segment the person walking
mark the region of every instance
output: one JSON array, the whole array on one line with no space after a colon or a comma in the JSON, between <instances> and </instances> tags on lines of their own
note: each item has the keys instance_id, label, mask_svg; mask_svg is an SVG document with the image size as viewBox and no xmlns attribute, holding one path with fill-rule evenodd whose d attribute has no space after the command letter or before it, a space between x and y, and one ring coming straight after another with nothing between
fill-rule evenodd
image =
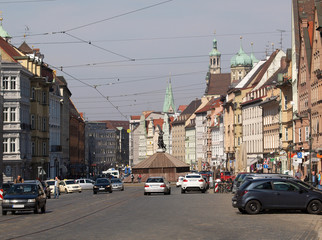
<instances>
[{"instance_id":1,"label":"person walking","mask_svg":"<svg viewBox=\"0 0 322 240\"><path fill-rule=\"evenodd\" d=\"M315 172L316 171L312 171L312 183L313 187L317 187L318 183L318 178Z\"/></svg>"},{"instance_id":2,"label":"person walking","mask_svg":"<svg viewBox=\"0 0 322 240\"><path fill-rule=\"evenodd\" d=\"M318 176L318 189L322 190L322 171L319 171Z\"/></svg>"},{"instance_id":3,"label":"person walking","mask_svg":"<svg viewBox=\"0 0 322 240\"><path fill-rule=\"evenodd\" d=\"M298 179L302 179L302 174L299 169L300 168L298 168L295 174L295 178Z\"/></svg>"},{"instance_id":4,"label":"person walking","mask_svg":"<svg viewBox=\"0 0 322 240\"><path fill-rule=\"evenodd\" d=\"M141 183L141 179L142 177L140 173L138 176L138 183Z\"/></svg>"},{"instance_id":5,"label":"person walking","mask_svg":"<svg viewBox=\"0 0 322 240\"><path fill-rule=\"evenodd\" d=\"M135 175L131 174L131 180L133 184L134 182L134 176Z\"/></svg>"},{"instance_id":6,"label":"person walking","mask_svg":"<svg viewBox=\"0 0 322 240\"><path fill-rule=\"evenodd\" d=\"M15 178L14 183L23 183L24 181L24 180L19 174L16 179Z\"/></svg>"},{"instance_id":7,"label":"person walking","mask_svg":"<svg viewBox=\"0 0 322 240\"><path fill-rule=\"evenodd\" d=\"M59 180L57 176L55 178L54 193L54 198L56 199L57 198L58 200L59 196Z\"/></svg>"}]
</instances>

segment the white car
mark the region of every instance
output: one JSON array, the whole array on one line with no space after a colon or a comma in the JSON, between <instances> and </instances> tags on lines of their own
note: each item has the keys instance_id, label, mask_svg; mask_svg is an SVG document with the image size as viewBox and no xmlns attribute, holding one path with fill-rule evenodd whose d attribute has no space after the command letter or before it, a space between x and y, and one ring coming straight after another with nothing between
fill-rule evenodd
<instances>
[{"instance_id":1,"label":"white car","mask_svg":"<svg viewBox=\"0 0 322 240\"><path fill-rule=\"evenodd\" d=\"M77 183L75 183L75 180L71 179L64 179L66 180L61 180L59 184L59 191L62 192L68 193L77 192L81 193L82 191L82 190L81 186Z\"/></svg>"},{"instance_id":2,"label":"white car","mask_svg":"<svg viewBox=\"0 0 322 240\"><path fill-rule=\"evenodd\" d=\"M79 184L83 190L93 190L94 183L96 183L93 180L89 179L77 179L75 182Z\"/></svg>"},{"instance_id":3,"label":"white car","mask_svg":"<svg viewBox=\"0 0 322 240\"><path fill-rule=\"evenodd\" d=\"M206 183L201 174L195 173L190 173L192 174L188 174L185 176L181 185L181 192L182 194L186 192L187 191L200 191L203 193L207 192L206 191Z\"/></svg>"},{"instance_id":4,"label":"white car","mask_svg":"<svg viewBox=\"0 0 322 240\"><path fill-rule=\"evenodd\" d=\"M184 177L180 176L179 178L178 176L178 179L176 183L176 187L180 187L182 184Z\"/></svg>"},{"instance_id":5,"label":"white car","mask_svg":"<svg viewBox=\"0 0 322 240\"><path fill-rule=\"evenodd\" d=\"M56 180L53 179L45 181L49 186L50 190L51 190L51 194L54 194L55 182L55 181Z\"/></svg>"},{"instance_id":6,"label":"white car","mask_svg":"<svg viewBox=\"0 0 322 240\"><path fill-rule=\"evenodd\" d=\"M165 195L170 195L171 193L171 189L170 182L169 182L163 177L149 177L146 182L144 186L144 195L149 195L152 193L162 193Z\"/></svg>"}]
</instances>

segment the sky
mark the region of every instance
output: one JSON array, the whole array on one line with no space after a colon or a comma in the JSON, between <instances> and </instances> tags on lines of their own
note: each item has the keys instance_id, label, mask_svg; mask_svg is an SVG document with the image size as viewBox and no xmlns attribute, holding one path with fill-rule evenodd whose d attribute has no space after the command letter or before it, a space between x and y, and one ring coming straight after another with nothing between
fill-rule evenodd
<instances>
[{"instance_id":1,"label":"sky","mask_svg":"<svg viewBox=\"0 0 322 240\"><path fill-rule=\"evenodd\" d=\"M90 121L101 120L129 120L131 115L139 115L144 111L162 111L166 88L171 78L175 105L188 105L191 101L204 95L206 84L205 78L209 65L209 53L212 49L212 41L216 37L221 55L222 74L230 72L230 58L239 51L241 43L245 52L250 54L252 50L251 43L252 41L254 55L259 59L263 59L276 48L285 50L291 47L291 0L201 0L71 0L0 0L0 9L3 19L3 27L12 37L11 43L19 47L24 40L30 47L39 48L41 53L45 56L44 60L52 69L57 70L57 75L65 78L72 94L71 98L79 112L83 112L86 120Z\"/></svg>"}]
</instances>

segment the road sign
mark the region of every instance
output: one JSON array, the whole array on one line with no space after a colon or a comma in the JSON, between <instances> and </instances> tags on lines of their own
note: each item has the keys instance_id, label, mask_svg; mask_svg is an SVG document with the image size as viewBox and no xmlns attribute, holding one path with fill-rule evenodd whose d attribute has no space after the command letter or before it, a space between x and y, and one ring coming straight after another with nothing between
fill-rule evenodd
<instances>
[{"instance_id":1,"label":"road sign","mask_svg":"<svg viewBox=\"0 0 322 240\"><path fill-rule=\"evenodd\" d=\"M266 165L265 163L263 166L264 169L267 169L268 167L267 163Z\"/></svg>"},{"instance_id":2,"label":"road sign","mask_svg":"<svg viewBox=\"0 0 322 240\"><path fill-rule=\"evenodd\" d=\"M297 158L302 158L302 152L297 152Z\"/></svg>"}]
</instances>

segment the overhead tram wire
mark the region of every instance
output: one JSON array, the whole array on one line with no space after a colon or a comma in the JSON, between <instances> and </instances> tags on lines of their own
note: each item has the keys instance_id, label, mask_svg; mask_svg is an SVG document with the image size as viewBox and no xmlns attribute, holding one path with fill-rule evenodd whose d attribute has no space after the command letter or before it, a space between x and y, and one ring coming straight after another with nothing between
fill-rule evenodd
<instances>
[{"instance_id":1,"label":"overhead tram wire","mask_svg":"<svg viewBox=\"0 0 322 240\"><path fill-rule=\"evenodd\" d=\"M129 61L134 61L134 59L121 54L119 54L115 52L104 48L94 44L93 45L91 41L87 41L80 38L69 33L65 32L63 33L71 37L79 40L83 42L84 43L86 43L101 50L105 51L118 56L126 59Z\"/></svg>"},{"instance_id":2,"label":"overhead tram wire","mask_svg":"<svg viewBox=\"0 0 322 240\"><path fill-rule=\"evenodd\" d=\"M108 97L103 95L97 88L95 85L91 85L85 82L78 79L72 75L66 72L62 69L60 69L56 67L52 66L48 64L50 66L53 68L62 72L68 76L80 82L89 87L94 89L106 100L118 111L121 115L122 116L127 120L128 120L126 115L125 115L119 110L117 106L116 106L110 101Z\"/></svg>"}]
</instances>

